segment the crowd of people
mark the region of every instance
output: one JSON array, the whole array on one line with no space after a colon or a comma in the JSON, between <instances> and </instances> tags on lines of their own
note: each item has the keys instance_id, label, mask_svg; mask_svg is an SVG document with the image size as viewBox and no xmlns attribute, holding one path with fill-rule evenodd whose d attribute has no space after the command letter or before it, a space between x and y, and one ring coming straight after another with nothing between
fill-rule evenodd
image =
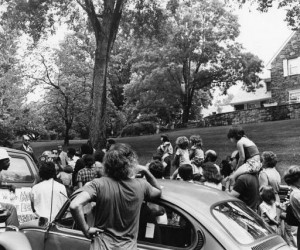
<instances>
[{"instance_id":1,"label":"crowd of people","mask_svg":"<svg viewBox=\"0 0 300 250\"><path fill-rule=\"evenodd\" d=\"M290 193L287 202L280 201L279 192L281 177L276 169L277 157L274 152L268 151L260 153L255 143L247 137L242 127L233 125L229 130L227 136L230 141L236 145L236 149L231 155L220 161L220 165L217 164L218 156L217 152L212 149L204 150L203 142L200 135L192 135L189 139L184 136L177 137L174 149L167 134L161 134L161 142L149 163L144 166L139 165L136 154L129 145L117 143L112 139L108 140L105 149L95 151L89 142L82 144L79 150L69 147L65 153L61 144L54 149L45 152L37 160L39 164L39 173L41 181L31 188L31 207L37 217L44 217L51 221L72 193L79 192L71 202L70 209L77 224L88 238L93 238L91 249L136 249L136 244L138 229L139 212L144 199L159 197L162 191L156 179L171 179L175 181L183 181L200 184L221 190L243 201L253 210L257 212L274 231L284 237L290 246L297 247L297 240L300 236L300 231L297 235L297 226L288 225L285 221L289 205L297 221L300 221L300 166L291 166L284 176L285 182L291 186ZM94 208L94 226L89 226L84 217L84 206L92 201ZM0 154L0 170L9 168L9 155L1 149ZM25 135L22 147L33 155L33 151ZM15 216L16 211L9 207Z\"/></svg>"},{"instance_id":2,"label":"crowd of people","mask_svg":"<svg viewBox=\"0 0 300 250\"><path fill-rule=\"evenodd\" d=\"M290 246L296 247L296 243L300 233L296 237L297 231L297 227L285 223L286 209L290 199L287 197L286 201L280 201L279 192L281 181L281 177L279 173L276 169L277 157L275 153L270 151L259 152L258 148L254 142L247 137L242 127L238 126L233 126L229 130L227 136L230 141L236 145L236 149L231 155L220 161L220 165L217 164L218 154L212 149L204 150L203 143L200 135L192 135L189 139L184 136L177 137L174 149L167 135L161 134L161 143L148 166L153 173L161 172L162 178L168 178L201 184L224 191L237 198L245 202L248 207L255 211L279 234L287 241ZM296 214L297 221L300 221L300 196L300 189L295 188L296 184L291 182L288 173L294 168L293 176L298 180L300 176L295 169L300 169L300 167L291 167L287 172L284 177L285 182L291 186L290 194L291 205Z\"/></svg>"}]
</instances>

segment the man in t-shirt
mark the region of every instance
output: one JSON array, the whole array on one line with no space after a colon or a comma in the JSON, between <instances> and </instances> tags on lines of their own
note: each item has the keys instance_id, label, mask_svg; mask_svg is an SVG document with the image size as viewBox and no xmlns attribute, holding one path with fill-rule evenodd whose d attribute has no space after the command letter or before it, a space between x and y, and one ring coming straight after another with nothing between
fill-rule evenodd
<instances>
[{"instance_id":1,"label":"man in t-shirt","mask_svg":"<svg viewBox=\"0 0 300 250\"><path fill-rule=\"evenodd\" d=\"M245 174L241 175L237 178L232 191L228 193L234 196L245 202L247 206L256 211L258 206L259 200L259 185L258 178L256 174Z\"/></svg>"},{"instance_id":2,"label":"man in t-shirt","mask_svg":"<svg viewBox=\"0 0 300 250\"><path fill-rule=\"evenodd\" d=\"M143 200L161 196L161 189L157 181L147 168L139 165L137 161L137 156L130 146L123 144L116 144L106 153L104 162L105 170L107 176L96 179L84 186L81 191L73 200L70 205L71 212L76 222L87 238L93 237L91 249L112 249L116 250L120 249L137 249L137 239L139 223L140 211ZM96 202L95 215L95 227L89 227L84 218L83 206L92 201ZM147 178L133 178L133 172L142 174Z\"/></svg>"}]
</instances>

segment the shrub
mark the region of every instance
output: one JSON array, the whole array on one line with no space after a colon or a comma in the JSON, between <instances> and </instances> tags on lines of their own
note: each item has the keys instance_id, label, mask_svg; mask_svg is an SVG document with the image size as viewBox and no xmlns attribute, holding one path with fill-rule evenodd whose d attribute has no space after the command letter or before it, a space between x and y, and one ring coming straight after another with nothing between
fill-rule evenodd
<instances>
[{"instance_id":1,"label":"shrub","mask_svg":"<svg viewBox=\"0 0 300 250\"><path fill-rule=\"evenodd\" d=\"M130 124L123 128L122 132L121 133L121 137L128 136L136 136L148 134L154 134L156 129L155 127L156 127L154 123L150 122L143 122L139 123L134 123Z\"/></svg>"}]
</instances>

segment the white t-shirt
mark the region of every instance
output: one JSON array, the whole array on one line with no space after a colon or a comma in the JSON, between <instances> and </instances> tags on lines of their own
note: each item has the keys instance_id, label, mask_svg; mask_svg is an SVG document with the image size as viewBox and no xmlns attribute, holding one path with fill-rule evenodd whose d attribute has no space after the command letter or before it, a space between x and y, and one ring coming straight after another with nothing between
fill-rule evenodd
<instances>
[{"instance_id":1,"label":"white t-shirt","mask_svg":"<svg viewBox=\"0 0 300 250\"><path fill-rule=\"evenodd\" d=\"M260 214L260 216L264 219L265 219L266 222L269 222L269 220L267 216L266 215L267 213L270 217L271 218L275 220L277 219L277 212L276 205L275 201L272 205L270 205L263 201L259 206Z\"/></svg>"},{"instance_id":2,"label":"white t-shirt","mask_svg":"<svg viewBox=\"0 0 300 250\"><path fill-rule=\"evenodd\" d=\"M48 180L45 180L33 186L31 192L31 199L33 202L36 212L39 216L48 218L49 221L53 221L55 217L66 201L67 199L67 195L65 186L55 181L52 178ZM51 201L52 200L52 208L51 219L50 217L51 205ZM51 199L52 193L52 184L53 186L53 195L52 199Z\"/></svg>"},{"instance_id":3,"label":"white t-shirt","mask_svg":"<svg viewBox=\"0 0 300 250\"><path fill-rule=\"evenodd\" d=\"M176 155L180 156L179 161L179 166L186 164L191 164L190 158L189 157L189 153L188 149L182 149L178 148L176 152Z\"/></svg>"},{"instance_id":4,"label":"white t-shirt","mask_svg":"<svg viewBox=\"0 0 300 250\"><path fill-rule=\"evenodd\" d=\"M67 160L67 164L73 168L74 171L75 165L76 163L79 158L80 157L74 156L71 160L68 156Z\"/></svg>"}]
</instances>

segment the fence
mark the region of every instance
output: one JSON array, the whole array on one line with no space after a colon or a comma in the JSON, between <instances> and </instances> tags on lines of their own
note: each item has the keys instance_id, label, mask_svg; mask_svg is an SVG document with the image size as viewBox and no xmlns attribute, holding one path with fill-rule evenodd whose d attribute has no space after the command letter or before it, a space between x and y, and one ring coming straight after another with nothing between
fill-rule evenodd
<instances>
[{"instance_id":1,"label":"fence","mask_svg":"<svg viewBox=\"0 0 300 250\"><path fill-rule=\"evenodd\" d=\"M295 104L291 104L276 106L260 108L253 109L247 110L242 110L212 115L204 118L204 126L221 126L237 124L254 123L258 123L262 122L271 121L291 119L300 119L300 102Z\"/></svg>"}]
</instances>

